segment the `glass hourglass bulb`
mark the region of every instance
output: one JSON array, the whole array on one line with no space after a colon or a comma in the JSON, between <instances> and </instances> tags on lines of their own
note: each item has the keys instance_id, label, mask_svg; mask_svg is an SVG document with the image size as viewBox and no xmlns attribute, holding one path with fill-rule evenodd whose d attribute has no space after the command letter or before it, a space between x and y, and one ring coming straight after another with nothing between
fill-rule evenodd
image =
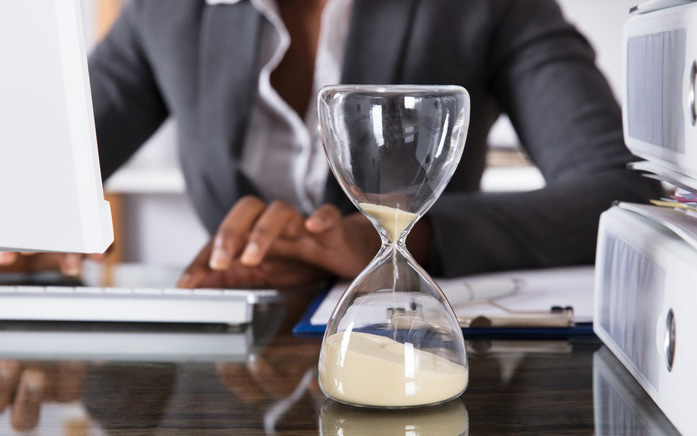
<instances>
[{"instance_id":1,"label":"glass hourglass bulb","mask_svg":"<svg viewBox=\"0 0 697 436\"><path fill-rule=\"evenodd\" d=\"M362 406L399 408L441 403L461 395L468 383L468 367L462 332L453 311L442 292L406 249L405 242L411 228L439 197L456 169L463 151L469 120L469 97L464 88L453 86L417 86L405 85L385 86L352 85L324 87L319 93L318 106L320 129L330 167L343 190L361 212L373 223L381 237L382 245L376 256L345 292L333 312L324 335L319 364L319 382L324 393L340 402Z\"/></svg>"}]
</instances>

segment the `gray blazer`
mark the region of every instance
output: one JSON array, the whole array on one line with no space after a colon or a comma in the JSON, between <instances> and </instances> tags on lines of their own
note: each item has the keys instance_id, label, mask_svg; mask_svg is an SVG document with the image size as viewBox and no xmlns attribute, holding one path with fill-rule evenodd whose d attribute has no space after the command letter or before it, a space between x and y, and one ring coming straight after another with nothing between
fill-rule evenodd
<instances>
[{"instance_id":1,"label":"gray blazer","mask_svg":"<svg viewBox=\"0 0 697 436\"><path fill-rule=\"evenodd\" d=\"M620 111L607 84L594 65L594 53L586 40L564 20L554 0L355 0L348 40L342 82L360 84L460 84L469 90L472 100L471 124L463 159L447 190L429 213L436 234L431 272L447 276L501 269L542 267L593 262L598 216L613 200L642 201L660 194L658 185L624 169L633 158L623 144ZM204 0L133 0L89 62L103 176L108 177L135 152L169 115L177 118L180 157L189 193L204 224L212 233L238 197L255 191L238 168L253 91L262 18L246 0L234 5L207 6ZM544 176L548 186L535 192L491 195L477 192L485 163L487 132L502 111L508 113L527 151ZM330 176L325 199L348 212L353 208Z\"/></svg>"}]
</instances>

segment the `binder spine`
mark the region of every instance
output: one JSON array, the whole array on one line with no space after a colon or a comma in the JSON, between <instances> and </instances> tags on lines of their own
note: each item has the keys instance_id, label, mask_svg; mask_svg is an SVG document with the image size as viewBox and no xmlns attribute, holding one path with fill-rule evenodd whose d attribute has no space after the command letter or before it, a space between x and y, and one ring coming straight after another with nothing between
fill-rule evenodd
<instances>
[{"instance_id":1,"label":"binder spine","mask_svg":"<svg viewBox=\"0 0 697 436\"><path fill-rule=\"evenodd\" d=\"M621 239L609 231L604 236L602 257L604 261L600 268L601 292L598 296L600 310L596 319L599 324L643 375L653 390L657 389L659 362L653 358L655 348L646 345L655 343L655 328L657 316L654 309L663 301L666 281L666 269L647 253Z\"/></svg>"}]
</instances>

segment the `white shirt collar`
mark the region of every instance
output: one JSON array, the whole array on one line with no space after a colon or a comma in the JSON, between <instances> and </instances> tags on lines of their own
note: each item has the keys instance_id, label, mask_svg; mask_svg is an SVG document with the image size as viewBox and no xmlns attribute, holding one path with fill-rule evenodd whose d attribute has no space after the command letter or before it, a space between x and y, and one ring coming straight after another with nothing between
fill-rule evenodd
<instances>
[{"instance_id":1,"label":"white shirt collar","mask_svg":"<svg viewBox=\"0 0 697 436\"><path fill-rule=\"evenodd\" d=\"M278 16L277 6L274 0L251 0L251 4L256 10L264 15L268 19L269 19L276 28L285 27L278 22L274 23L274 18L281 19ZM242 0L206 0L206 4L211 6L220 5L233 5L238 3Z\"/></svg>"},{"instance_id":2,"label":"white shirt collar","mask_svg":"<svg viewBox=\"0 0 697 436\"><path fill-rule=\"evenodd\" d=\"M206 0L206 3L210 5L225 4L235 4L242 0Z\"/></svg>"}]
</instances>

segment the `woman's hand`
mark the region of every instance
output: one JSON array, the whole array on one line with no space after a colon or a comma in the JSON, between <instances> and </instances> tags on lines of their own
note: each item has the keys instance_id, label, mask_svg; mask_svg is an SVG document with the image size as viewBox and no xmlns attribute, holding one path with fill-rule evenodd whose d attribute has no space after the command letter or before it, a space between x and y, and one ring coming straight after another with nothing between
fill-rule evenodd
<instances>
[{"instance_id":1,"label":"woman's hand","mask_svg":"<svg viewBox=\"0 0 697 436\"><path fill-rule=\"evenodd\" d=\"M183 288L212 287L270 286L275 287L309 284L333 276L345 279L352 279L364 269L376 254L380 246L380 239L371 222L359 212L344 216L334 205L322 205L305 220L300 212L284 202L275 202L268 205L256 197L245 197L234 206L223 221L213 239L203 248L185 271L178 284ZM416 224L409 239L409 249L421 264L428 262L432 232L427 220Z\"/></svg>"},{"instance_id":2,"label":"woman's hand","mask_svg":"<svg viewBox=\"0 0 697 436\"><path fill-rule=\"evenodd\" d=\"M227 287L242 286L275 286L290 285L294 282L303 281L303 277L317 278L317 270L285 259L271 260L268 255L273 244L280 238L291 240L300 237L303 230L304 217L293 207L283 202L277 201L268 205L256 197L248 196L239 200L222 221L215 236L204 247L185 271L179 281L178 286L186 288L221 286Z\"/></svg>"},{"instance_id":3,"label":"woman's hand","mask_svg":"<svg viewBox=\"0 0 697 436\"><path fill-rule=\"evenodd\" d=\"M307 219L297 210L284 202L275 202L268 205L256 197L243 197L231 210L220 225L216 234L194 259L180 279L178 285L185 288L206 287L273 286L292 286L312 283L334 276L349 278L355 276L368 264L379 248L379 237L368 220L359 214L344 218L336 207L327 205L320 207Z\"/></svg>"}]
</instances>

